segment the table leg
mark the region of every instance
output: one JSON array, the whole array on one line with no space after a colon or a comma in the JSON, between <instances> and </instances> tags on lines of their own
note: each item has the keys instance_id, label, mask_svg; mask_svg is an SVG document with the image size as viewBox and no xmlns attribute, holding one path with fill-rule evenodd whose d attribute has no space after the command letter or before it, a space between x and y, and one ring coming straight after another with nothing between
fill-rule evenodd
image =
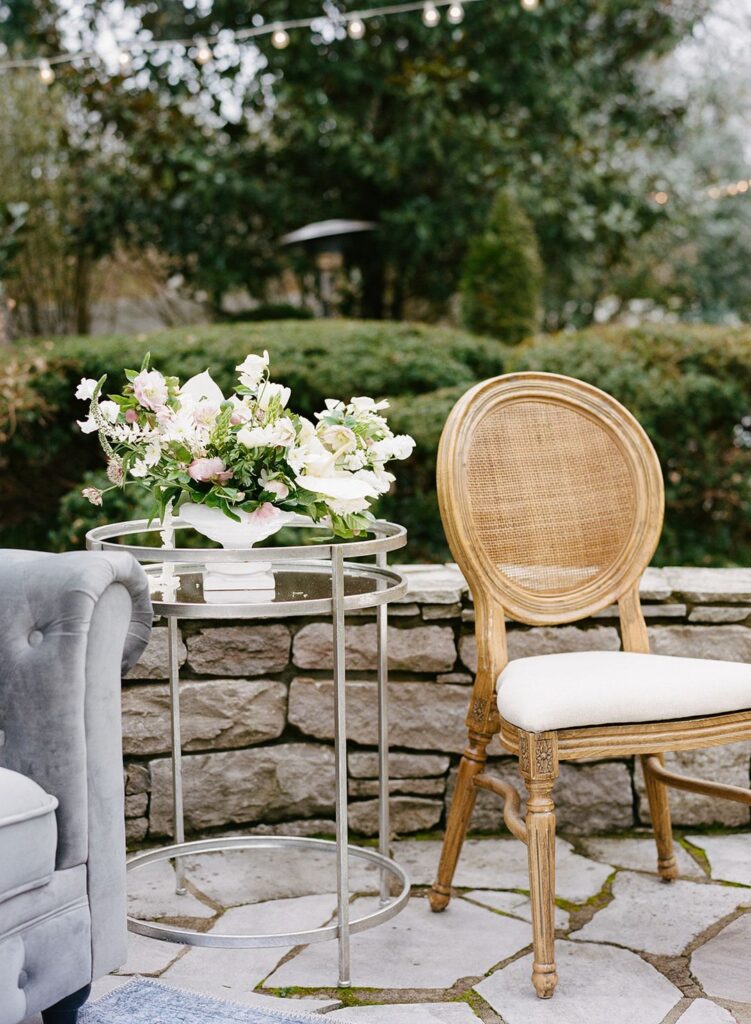
<instances>
[{"instance_id":1,"label":"table leg","mask_svg":"<svg viewBox=\"0 0 751 1024\"><path fill-rule=\"evenodd\" d=\"M379 766L378 770L379 788L379 852L387 858L390 854L389 766L388 761L389 737L388 732L388 625L387 604L380 604L377 608L378 705L378 754ZM381 904L388 902L390 897L388 878L386 871L380 870L380 896ZM386 552L376 554L376 564L384 569L387 564Z\"/></svg>"},{"instance_id":2,"label":"table leg","mask_svg":"<svg viewBox=\"0 0 751 1024\"><path fill-rule=\"evenodd\" d=\"M184 842L184 820L182 774L179 679L179 636L177 619L171 616L168 620L168 644L171 722L172 774L174 828L174 841L179 844ZM176 891L177 895L184 895L186 891L184 884L184 869L181 857L176 857L175 861Z\"/></svg>"},{"instance_id":3,"label":"table leg","mask_svg":"<svg viewBox=\"0 0 751 1024\"><path fill-rule=\"evenodd\" d=\"M339 987L350 987L349 879L348 874L348 780L345 684L346 680L345 663L344 572L344 559L342 547L338 545L333 547L332 558L333 651L336 786L337 899L339 970Z\"/></svg>"}]
</instances>

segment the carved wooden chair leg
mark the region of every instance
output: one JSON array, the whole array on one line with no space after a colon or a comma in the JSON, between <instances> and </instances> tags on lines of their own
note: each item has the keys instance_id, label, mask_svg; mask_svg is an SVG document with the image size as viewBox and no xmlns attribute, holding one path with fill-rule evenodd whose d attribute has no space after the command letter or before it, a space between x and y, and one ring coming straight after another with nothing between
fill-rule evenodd
<instances>
[{"instance_id":1,"label":"carved wooden chair leg","mask_svg":"<svg viewBox=\"0 0 751 1024\"><path fill-rule=\"evenodd\" d=\"M470 821L477 794L473 779L484 769L487 758L486 749L491 737L470 731L468 744L459 766L456 784L448 816L445 834L436 879L429 894L430 906L434 913L444 910L450 901L452 880Z\"/></svg>"},{"instance_id":2,"label":"carved wooden chair leg","mask_svg":"<svg viewBox=\"0 0 751 1024\"><path fill-rule=\"evenodd\" d=\"M558 774L557 741L555 733L530 734L523 732L520 736L520 768L528 793L526 817L533 939L533 962L532 981L539 998L549 998L553 995L558 979L555 960L555 855L556 821L552 790Z\"/></svg>"},{"instance_id":3,"label":"carved wooden chair leg","mask_svg":"<svg viewBox=\"0 0 751 1024\"><path fill-rule=\"evenodd\" d=\"M641 760L647 794L658 853L658 873L664 881L669 882L679 877L679 871L674 851L671 817L668 792L668 787L651 773L648 766L648 755L643 755ZM656 756L660 763L664 764L664 758L662 754Z\"/></svg>"}]
</instances>

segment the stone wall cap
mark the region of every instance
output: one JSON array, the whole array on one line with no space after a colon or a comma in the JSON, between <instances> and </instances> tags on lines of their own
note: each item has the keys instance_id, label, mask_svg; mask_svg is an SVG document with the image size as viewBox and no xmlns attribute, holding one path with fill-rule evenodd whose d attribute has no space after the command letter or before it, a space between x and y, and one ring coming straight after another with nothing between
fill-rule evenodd
<instances>
[{"instance_id":1,"label":"stone wall cap","mask_svg":"<svg viewBox=\"0 0 751 1024\"><path fill-rule=\"evenodd\" d=\"M718 602L741 603L751 601L751 568L709 568L668 566L661 570L673 592L683 595L690 602L701 604Z\"/></svg>"}]
</instances>

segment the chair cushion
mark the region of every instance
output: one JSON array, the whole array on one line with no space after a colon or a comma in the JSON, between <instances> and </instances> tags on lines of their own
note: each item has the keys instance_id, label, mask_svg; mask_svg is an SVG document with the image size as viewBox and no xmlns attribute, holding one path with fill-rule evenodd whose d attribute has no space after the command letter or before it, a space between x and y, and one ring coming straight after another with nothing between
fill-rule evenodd
<instances>
[{"instance_id":1,"label":"chair cushion","mask_svg":"<svg viewBox=\"0 0 751 1024\"><path fill-rule=\"evenodd\" d=\"M511 661L498 678L498 705L501 716L510 723L528 732L535 732L598 725L646 722L695 717L751 709L751 664L625 652L590 652L527 657Z\"/></svg>"},{"instance_id":2,"label":"chair cushion","mask_svg":"<svg viewBox=\"0 0 751 1024\"><path fill-rule=\"evenodd\" d=\"M22 774L0 767L0 902L25 891L47 884L54 875L57 840L57 831L55 813L58 803L57 799L47 793L35 782Z\"/></svg>"}]
</instances>

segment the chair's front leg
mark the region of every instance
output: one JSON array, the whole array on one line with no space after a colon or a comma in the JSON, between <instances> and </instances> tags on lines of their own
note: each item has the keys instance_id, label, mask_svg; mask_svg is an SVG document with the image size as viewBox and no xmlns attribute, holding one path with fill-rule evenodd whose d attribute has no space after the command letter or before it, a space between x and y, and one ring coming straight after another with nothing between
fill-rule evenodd
<instances>
[{"instance_id":1,"label":"chair's front leg","mask_svg":"<svg viewBox=\"0 0 751 1024\"><path fill-rule=\"evenodd\" d=\"M41 1013L44 1024L76 1024L79 1010L87 1000L92 986L88 985L65 998Z\"/></svg>"},{"instance_id":2,"label":"chair's front leg","mask_svg":"<svg viewBox=\"0 0 751 1024\"><path fill-rule=\"evenodd\" d=\"M555 850L556 828L555 810L552 791L558 773L557 740L555 733L534 734L520 733L520 768L528 793L526 816L533 938L533 961L532 980L538 997L549 998L553 995L558 979L555 960Z\"/></svg>"},{"instance_id":3,"label":"chair's front leg","mask_svg":"<svg viewBox=\"0 0 751 1024\"><path fill-rule=\"evenodd\" d=\"M671 816L667 786L652 775L648 766L648 756L655 756L664 764L663 754L657 755L645 755L641 757L645 786L656 843L658 856L658 873L664 881L671 882L680 876L674 849Z\"/></svg>"}]
</instances>

